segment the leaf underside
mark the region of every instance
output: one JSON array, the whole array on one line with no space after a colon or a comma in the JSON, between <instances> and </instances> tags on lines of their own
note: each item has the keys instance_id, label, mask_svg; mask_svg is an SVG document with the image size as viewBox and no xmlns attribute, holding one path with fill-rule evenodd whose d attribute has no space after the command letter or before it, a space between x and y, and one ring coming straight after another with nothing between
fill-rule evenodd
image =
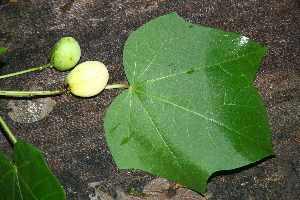
<instances>
[{"instance_id":1,"label":"leaf underside","mask_svg":"<svg viewBox=\"0 0 300 200\"><path fill-rule=\"evenodd\" d=\"M106 113L104 124L107 142L117 166L122 169L135 168L178 182L203 194L205 193L208 178L216 171L234 169L251 163L274 154L271 142L268 118L265 108L259 95L253 84L253 80L262 58L268 49L257 44L248 38L235 33L207 27L198 26L185 21L175 13L171 13L148 22L130 35L124 47L123 58L125 72L131 88L122 92L113 102Z\"/></svg>"}]
</instances>

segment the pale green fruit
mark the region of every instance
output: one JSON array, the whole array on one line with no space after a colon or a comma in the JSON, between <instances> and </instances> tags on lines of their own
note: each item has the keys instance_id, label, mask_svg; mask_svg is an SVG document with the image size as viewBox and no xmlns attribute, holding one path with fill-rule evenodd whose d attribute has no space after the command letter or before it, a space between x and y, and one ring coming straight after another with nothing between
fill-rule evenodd
<instances>
[{"instance_id":1,"label":"pale green fruit","mask_svg":"<svg viewBox=\"0 0 300 200\"><path fill-rule=\"evenodd\" d=\"M109 74L107 69L103 63L96 61L86 61L76 66L68 75L66 79L66 83L69 85L71 93L78 96L83 97L89 97L94 96L100 93L106 86L109 78Z\"/></svg>"},{"instance_id":2,"label":"pale green fruit","mask_svg":"<svg viewBox=\"0 0 300 200\"><path fill-rule=\"evenodd\" d=\"M78 43L74 38L70 37L63 37L56 43L51 52L50 61L50 62L57 70L64 71L68 70L74 67L78 62L81 56L81 51L80 47Z\"/></svg>"}]
</instances>

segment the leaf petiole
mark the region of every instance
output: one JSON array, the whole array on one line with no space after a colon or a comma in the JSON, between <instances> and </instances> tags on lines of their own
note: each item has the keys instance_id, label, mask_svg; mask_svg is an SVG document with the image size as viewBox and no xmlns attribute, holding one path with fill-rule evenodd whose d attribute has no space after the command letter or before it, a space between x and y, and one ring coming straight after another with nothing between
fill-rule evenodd
<instances>
[{"instance_id":1,"label":"leaf petiole","mask_svg":"<svg viewBox=\"0 0 300 200\"><path fill-rule=\"evenodd\" d=\"M15 143L18 141L16 139L8 127L5 122L0 115L0 123L3 128L7 133L13 142Z\"/></svg>"},{"instance_id":2,"label":"leaf petiole","mask_svg":"<svg viewBox=\"0 0 300 200\"><path fill-rule=\"evenodd\" d=\"M104 89L111 89L124 88L128 88L126 89L130 88L130 85L128 84L115 84L111 85L107 85Z\"/></svg>"},{"instance_id":3,"label":"leaf petiole","mask_svg":"<svg viewBox=\"0 0 300 200\"><path fill-rule=\"evenodd\" d=\"M42 66L29 69L18 72L13 73L5 75L0 76L0 80L1 79L14 76L30 72L34 71L41 70L48 67L52 67L52 65L53 64L50 63L46 64Z\"/></svg>"}]
</instances>

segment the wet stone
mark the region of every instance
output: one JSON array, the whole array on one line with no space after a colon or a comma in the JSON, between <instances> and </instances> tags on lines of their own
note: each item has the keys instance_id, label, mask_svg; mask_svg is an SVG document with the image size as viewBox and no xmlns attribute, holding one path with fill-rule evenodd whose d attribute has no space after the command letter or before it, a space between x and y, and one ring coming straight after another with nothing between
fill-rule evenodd
<instances>
[{"instance_id":1,"label":"wet stone","mask_svg":"<svg viewBox=\"0 0 300 200\"><path fill-rule=\"evenodd\" d=\"M42 98L26 100L10 100L7 105L7 109L12 109L12 111L8 113L9 117L13 120L20 123L31 123L42 119L49 115L49 114L53 109L57 102L49 97L46 98Z\"/></svg>"}]
</instances>

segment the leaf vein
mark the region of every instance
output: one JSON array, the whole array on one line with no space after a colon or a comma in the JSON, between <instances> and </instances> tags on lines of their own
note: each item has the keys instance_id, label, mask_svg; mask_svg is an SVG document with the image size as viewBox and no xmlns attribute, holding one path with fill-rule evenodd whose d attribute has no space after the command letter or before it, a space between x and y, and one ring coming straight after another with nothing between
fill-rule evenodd
<instances>
[{"instance_id":1,"label":"leaf vein","mask_svg":"<svg viewBox=\"0 0 300 200\"><path fill-rule=\"evenodd\" d=\"M226 73L232 76L234 76L229 72L227 71L223 68L220 66L223 64L237 60L244 57L250 56L250 55L258 53L260 51L254 51L248 54L244 54L241 56L236 57L232 59L221 62L214 64L206 66L195 68L194 67L194 71L200 70L202 69L209 68L213 67L218 66ZM152 83L159 80L175 76L182 74L187 74L188 70L189 71L191 70L189 69L187 70L186 70L176 73L165 76L160 77L140 84L135 86L136 88L139 87ZM154 60L153 58L153 61L148 65L146 70L145 70L143 74L146 72L153 62ZM143 76L141 76L137 82L139 82L142 77ZM135 84L134 82L133 84Z\"/></svg>"},{"instance_id":2,"label":"leaf vein","mask_svg":"<svg viewBox=\"0 0 300 200\"><path fill-rule=\"evenodd\" d=\"M149 113L146 108L136 94L135 95L142 107L152 124L158 134L165 145L166 147L172 155L176 161L178 165L181 169L182 172L184 172L183 167L182 168L181 164L178 159L175 155L174 153L169 146L163 137L160 131L159 130L159 129L155 123L152 119ZM188 178L191 180L189 176Z\"/></svg>"},{"instance_id":3,"label":"leaf vein","mask_svg":"<svg viewBox=\"0 0 300 200\"><path fill-rule=\"evenodd\" d=\"M251 141L254 142L252 139L245 136L240 134L240 132L233 129L213 119L206 117L206 116L194 111L184 107L171 102L161 98L145 92L138 90L134 90L137 92L139 92L143 94L148 95L163 102L164 102L179 108L203 118L229 130L241 136L241 137L245 137ZM211 135L209 133L209 136L214 145L219 152L229 159L231 159L237 161L238 161L237 159L230 157L224 153L223 152L218 146L215 142ZM153 120L151 118L149 113L147 112L145 107L143 106L143 107L150 119L153 124L154 124ZM234 104L229 104L229 105L233 106L237 106ZM161 136L156 126L155 127L160 135ZM223 105L219 106L221 107L226 105L227 104ZM141 105L143 105L142 103L140 100ZM246 148L243 149L247 150ZM137 98L139 99L138 96Z\"/></svg>"}]
</instances>

